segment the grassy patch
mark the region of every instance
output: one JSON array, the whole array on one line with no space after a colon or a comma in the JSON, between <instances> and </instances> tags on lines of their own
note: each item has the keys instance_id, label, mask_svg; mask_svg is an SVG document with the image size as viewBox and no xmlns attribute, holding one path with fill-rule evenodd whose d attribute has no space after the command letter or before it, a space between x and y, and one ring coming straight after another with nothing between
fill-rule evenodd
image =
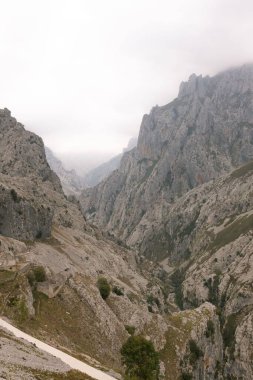
<instances>
[{"instance_id":1,"label":"grassy patch","mask_svg":"<svg viewBox=\"0 0 253 380\"><path fill-rule=\"evenodd\" d=\"M231 173L230 177L233 179L235 178L239 178L244 176L248 174L252 171L253 171L253 161L251 161L245 165L242 166L237 169Z\"/></svg>"},{"instance_id":2,"label":"grassy patch","mask_svg":"<svg viewBox=\"0 0 253 380\"><path fill-rule=\"evenodd\" d=\"M253 214L251 215L246 215L238 218L226 227L216 235L213 241L209 246L209 249L213 252L230 243L237 239L240 235L245 234L249 231L253 229Z\"/></svg>"},{"instance_id":3,"label":"grassy patch","mask_svg":"<svg viewBox=\"0 0 253 380\"><path fill-rule=\"evenodd\" d=\"M183 299L184 301L183 294L183 290L182 286L185 276L185 274L183 270L177 269L170 277L172 285L174 289L175 295L175 301L178 307L182 310L183 310Z\"/></svg>"},{"instance_id":4,"label":"grassy patch","mask_svg":"<svg viewBox=\"0 0 253 380\"><path fill-rule=\"evenodd\" d=\"M13 281L15 277L16 273L11 271L5 270L0 270L0 286L6 282L11 281Z\"/></svg>"},{"instance_id":5,"label":"grassy patch","mask_svg":"<svg viewBox=\"0 0 253 380\"><path fill-rule=\"evenodd\" d=\"M163 349L160 353L161 360L165 363L166 371L166 375L168 380L174 380L180 378L181 372L179 368L180 355L183 351L190 337L190 334L192 329L192 325L191 321L187 320L184 321L184 315L179 313L175 313L169 317L169 326L165 336L166 338L166 343Z\"/></svg>"},{"instance_id":6,"label":"grassy patch","mask_svg":"<svg viewBox=\"0 0 253 380\"><path fill-rule=\"evenodd\" d=\"M65 373L56 373L47 371L43 371L32 369L30 369L29 372L31 374L37 379L40 380L90 380L94 379L87 375L75 370L72 370Z\"/></svg>"},{"instance_id":7,"label":"grassy patch","mask_svg":"<svg viewBox=\"0 0 253 380\"><path fill-rule=\"evenodd\" d=\"M233 355L235 347L235 332L238 324L239 316L235 314L231 314L233 315L228 316L225 326L222 333L223 337L224 346L227 347L228 347L230 355Z\"/></svg>"}]
</instances>

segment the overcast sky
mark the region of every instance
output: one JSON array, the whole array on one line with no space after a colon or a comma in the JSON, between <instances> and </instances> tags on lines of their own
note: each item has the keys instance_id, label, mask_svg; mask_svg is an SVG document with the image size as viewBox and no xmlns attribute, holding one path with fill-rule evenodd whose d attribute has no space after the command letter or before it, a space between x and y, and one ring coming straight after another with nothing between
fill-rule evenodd
<instances>
[{"instance_id":1,"label":"overcast sky","mask_svg":"<svg viewBox=\"0 0 253 380\"><path fill-rule=\"evenodd\" d=\"M72 162L77 157L93 157L98 161L120 152L131 136L137 135L143 114L149 112L152 106L165 104L177 96L180 81L187 79L191 73L211 75L227 67L253 61L252 37L253 33L253 0L247 0L89 0L0 0L1 21L0 26L0 108L7 107L26 127L42 136L46 144L61 157Z\"/></svg>"}]
</instances>

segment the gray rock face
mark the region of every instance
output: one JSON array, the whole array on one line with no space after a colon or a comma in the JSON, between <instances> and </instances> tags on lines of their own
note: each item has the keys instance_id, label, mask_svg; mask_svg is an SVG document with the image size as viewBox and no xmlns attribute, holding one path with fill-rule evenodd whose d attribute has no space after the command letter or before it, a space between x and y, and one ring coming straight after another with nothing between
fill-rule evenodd
<instances>
[{"instance_id":1,"label":"gray rock face","mask_svg":"<svg viewBox=\"0 0 253 380\"><path fill-rule=\"evenodd\" d=\"M22 197L20 197L14 188L11 189L0 184L0 234L15 237L20 239L31 240L35 238L45 238L50 236L53 216L52 209L38 202L32 202Z\"/></svg>"},{"instance_id":2,"label":"gray rock face","mask_svg":"<svg viewBox=\"0 0 253 380\"><path fill-rule=\"evenodd\" d=\"M59 179L49 166L46 159L43 141L39 136L25 130L22 124L18 123L15 118L12 117L10 111L6 109L0 111L0 149L1 153L0 162L0 173L15 177L21 177L36 176L45 182L48 181L55 190L61 192L61 187Z\"/></svg>"},{"instance_id":3,"label":"gray rock face","mask_svg":"<svg viewBox=\"0 0 253 380\"><path fill-rule=\"evenodd\" d=\"M7 236L25 240L33 240L36 238L45 238L50 236L53 221L53 217L57 219L57 213L55 210L54 197L63 199L63 194L60 182L57 176L50 168L46 160L44 145L42 139L36 135L25 130L24 127L14 119L8 109L0 110L0 149L1 153L0 162L0 233ZM51 198L47 197L51 192Z\"/></svg>"},{"instance_id":4,"label":"gray rock face","mask_svg":"<svg viewBox=\"0 0 253 380\"><path fill-rule=\"evenodd\" d=\"M167 105L153 108L149 115L144 115L140 130L137 147L122 157L120 168L95 188L86 190L82 193L81 200L83 211L87 219L102 227L121 239L139 245L142 241L141 233L136 240L136 232L148 212L149 214L149 227L152 228L161 210L158 204L162 201L169 205L173 205L176 200L191 189L231 171L234 168L251 160L253 156L253 64L221 73L212 78L192 75L188 82L181 84L178 98ZM160 240L167 237L160 236Z\"/></svg>"}]
</instances>

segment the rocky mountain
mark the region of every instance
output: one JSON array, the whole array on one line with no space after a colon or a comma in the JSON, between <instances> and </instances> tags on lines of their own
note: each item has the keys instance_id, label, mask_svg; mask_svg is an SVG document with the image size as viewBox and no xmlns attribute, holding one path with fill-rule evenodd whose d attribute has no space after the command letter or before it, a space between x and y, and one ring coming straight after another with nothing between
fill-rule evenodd
<instances>
[{"instance_id":1,"label":"rocky mountain","mask_svg":"<svg viewBox=\"0 0 253 380\"><path fill-rule=\"evenodd\" d=\"M78 196L80 194L82 189L84 188L83 181L72 168L72 170L66 170L62 163L54 154L48 147L45 147L46 157L51 169L56 173L59 178L60 179L63 190L66 195L74 195Z\"/></svg>"},{"instance_id":2,"label":"rocky mountain","mask_svg":"<svg viewBox=\"0 0 253 380\"><path fill-rule=\"evenodd\" d=\"M150 114L144 116L141 124L137 147L129 152L124 154L119 169L114 172L105 180L94 188L86 190L82 193L81 200L82 208L87 219L124 241L129 245L142 246L142 252L156 256L156 252L150 253L151 248L144 249L147 245L140 229L148 215L153 215L147 228L161 230L162 225L155 226L155 219L161 211L161 203L169 206L174 204L179 197L198 186L222 175L247 162L253 158L253 64L223 72L211 78L192 75L188 82L181 83L178 97L170 103L162 107L154 107ZM159 233L159 240L167 238ZM167 247L162 254L167 256Z\"/></svg>"},{"instance_id":3,"label":"rocky mountain","mask_svg":"<svg viewBox=\"0 0 253 380\"><path fill-rule=\"evenodd\" d=\"M124 153L129 151L133 149L136 145L137 143L137 139L135 138L131 138L128 143L127 147L123 149L122 153L114 157L107 162L104 163L93 169L84 176L84 180L83 180L86 186L87 187L91 187L95 186L107 177L115 170L120 166L120 162L122 157Z\"/></svg>"},{"instance_id":4,"label":"rocky mountain","mask_svg":"<svg viewBox=\"0 0 253 380\"><path fill-rule=\"evenodd\" d=\"M189 343L193 337L197 341L201 342L203 353L212 359L212 369L220 356L220 348L211 350L212 344L205 334L209 319L213 320L218 343L220 338L220 329L214 306L207 302L194 311L179 311L173 300L174 287L161 280L166 274L161 266L144 259L140 260L136 253L123 247L108 239L96 228L89 225L82 216L78 202L70 202L63 194L58 177L52 171L47 163L43 143L39 137L27 131L13 118L8 110L2 110L0 114L1 148L3 153L1 157L0 184L1 188L0 197L1 232L0 237L0 316L7 318L22 330L87 362L119 377L123 370L120 358L120 349L133 329L138 334L142 334L153 341L157 350L161 351L161 371L167 379L173 379L177 376L181 376L180 360L189 352ZM68 368L60 367L64 373L59 373L59 361L40 353L14 338L4 330L0 329L1 350L4 344L4 354L1 358L1 376L14 380L18 379L21 374L30 380L63 378L70 379L87 378L68 371ZM179 335L173 336L172 332L177 329L179 319L190 325L180 339L181 349L178 353L176 341ZM102 299L97 281L102 277L106 278L112 291L106 300ZM204 362L198 362L198 371L204 372Z\"/></svg>"},{"instance_id":5,"label":"rocky mountain","mask_svg":"<svg viewBox=\"0 0 253 380\"><path fill-rule=\"evenodd\" d=\"M174 294L169 291L167 300L175 301L182 311L178 313L172 312L168 319L177 321L176 330L169 327L166 333L168 341L161 353L162 357L170 357L169 362L177 361L176 368L181 370L181 378L173 366L174 379L249 379L253 377L252 355L253 329L253 291L252 287L253 265L252 257L253 211L252 195L253 171L252 153L253 149L253 64L219 73L213 78L191 76L188 82L181 85L178 98L164 107L157 107L143 117L137 148L124 155L119 169L95 188L86 190L82 195L82 207L87 218L130 246L135 248L143 261L146 257L159 262L164 271L156 273L168 287L172 286ZM191 332L191 337L198 342L199 351L193 343L181 344L194 319L198 320L198 311L208 303L214 305L213 314L209 316L202 337L198 337L195 332ZM209 343L209 347L202 340L204 335ZM172 348L176 341L177 355Z\"/></svg>"},{"instance_id":6,"label":"rocky mountain","mask_svg":"<svg viewBox=\"0 0 253 380\"><path fill-rule=\"evenodd\" d=\"M137 147L124 155L119 168L100 184L82 194L81 201L87 219L83 219L79 202L67 200L62 191L58 179L47 165L42 141L34 135L35 143L29 144L30 134L5 110L0 112L0 130L7 157L1 156L0 177L0 213L1 217L0 254L0 312L21 329L74 355L119 377L123 370L120 359L120 349L130 333L141 334L154 342L155 348L159 351L161 374L165 380L223 380L240 379L249 380L253 379L253 291L252 287L253 265L252 255L253 215L252 106L253 66L247 65L220 74L212 78L193 77L181 86L178 98L168 105L154 108L149 116L144 116ZM111 295L104 301L98 288L98 279L106 278L111 287ZM0 369L16 380L17 373L7 357L3 356ZM16 350L9 336L4 335L4 342L10 350ZM28 159L35 153L42 158L33 166ZM26 366L18 361L19 370L28 373L30 359ZM24 154L15 155L17 145L26 146ZM89 220L102 227L103 234L99 228L89 224ZM33 372L29 370L30 380L37 379Z\"/></svg>"}]
</instances>

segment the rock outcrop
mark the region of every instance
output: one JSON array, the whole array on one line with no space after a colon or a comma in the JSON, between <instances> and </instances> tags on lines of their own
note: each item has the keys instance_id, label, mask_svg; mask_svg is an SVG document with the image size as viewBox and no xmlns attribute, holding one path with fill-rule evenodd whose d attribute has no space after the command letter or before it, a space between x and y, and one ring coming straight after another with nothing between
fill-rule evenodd
<instances>
[{"instance_id":1,"label":"rock outcrop","mask_svg":"<svg viewBox=\"0 0 253 380\"><path fill-rule=\"evenodd\" d=\"M42 139L33 133L26 131L23 126L12 117L9 109L0 110L0 148L1 152L0 165L0 232L1 234L25 240L32 240L36 238L45 238L50 236L51 232L53 216L53 208L48 204L51 202L43 202L41 198L35 195L39 193L46 194L45 189L51 192L57 193L59 197L63 196L60 182L56 174L52 171L47 163Z\"/></svg>"},{"instance_id":2,"label":"rock outcrop","mask_svg":"<svg viewBox=\"0 0 253 380\"><path fill-rule=\"evenodd\" d=\"M26 177L35 177L41 180L41 181L49 183L52 189L60 192L62 191L59 179L55 173L50 168L47 162L43 142L41 138L33 133L25 130L21 123L17 122L15 118L11 116L11 112L5 108L4 110L0 110L0 149L1 153L0 164L0 173L10 176L19 178Z\"/></svg>"}]
</instances>

